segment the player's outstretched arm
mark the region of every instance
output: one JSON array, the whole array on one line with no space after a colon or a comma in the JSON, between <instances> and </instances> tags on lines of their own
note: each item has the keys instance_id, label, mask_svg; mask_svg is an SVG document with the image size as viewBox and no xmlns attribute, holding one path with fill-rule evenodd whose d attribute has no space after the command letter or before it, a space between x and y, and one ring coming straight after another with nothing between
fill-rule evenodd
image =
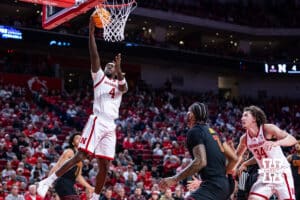
<instances>
[{"instance_id":1,"label":"player's outstretched arm","mask_svg":"<svg viewBox=\"0 0 300 200\"><path fill-rule=\"evenodd\" d=\"M95 32L95 25L92 16L90 17L89 26L89 49L91 65L91 69L93 73L97 73L100 67L101 67L100 63L100 59L97 48L94 32Z\"/></svg>"},{"instance_id":2,"label":"player's outstretched arm","mask_svg":"<svg viewBox=\"0 0 300 200\"><path fill-rule=\"evenodd\" d=\"M124 74L121 69L121 55L120 53L115 57L114 64L115 62L115 67L118 81L119 85L118 83L118 89L122 92L124 93L127 92L128 88L126 81L124 77Z\"/></svg>"}]
</instances>

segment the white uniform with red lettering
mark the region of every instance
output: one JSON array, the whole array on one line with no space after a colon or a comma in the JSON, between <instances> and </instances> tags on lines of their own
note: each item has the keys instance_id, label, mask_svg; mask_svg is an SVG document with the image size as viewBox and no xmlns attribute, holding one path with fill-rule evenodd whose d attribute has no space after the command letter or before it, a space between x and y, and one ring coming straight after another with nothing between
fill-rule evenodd
<instances>
[{"instance_id":1,"label":"white uniform with red lettering","mask_svg":"<svg viewBox=\"0 0 300 200\"><path fill-rule=\"evenodd\" d=\"M97 73L92 72L92 76L94 85L94 93L93 114L89 116L89 118L83 130L82 137L79 145L79 149L95 157L100 158L105 158L110 160L114 159L115 152L116 138L115 127L116 129L115 120L119 115L119 109L122 98L123 93L118 89L118 81L114 79L109 79L107 76L106 77L101 67Z\"/></svg>"},{"instance_id":2,"label":"white uniform with red lettering","mask_svg":"<svg viewBox=\"0 0 300 200\"><path fill-rule=\"evenodd\" d=\"M263 130L263 126L259 127L259 132L256 137L251 137L247 132L246 137L246 141L248 149L252 152L259 166L261 173L259 173L258 179L254 184L251 189L250 194L261 197L267 200L273 195L271 194L276 194L279 200L295 200L294 189L294 183L289 163L284 155L280 146L272 147L271 151L267 151L265 143L267 141L264 136ZM279 174L282 178L280 183L274 183L272 177L273 176L269 176L270 179L266 179L265 173L268 173L268 170L265 170L267 165L274 169L278 172L282 169L282 173ZM280 165L275 166L270 166L271 162L267 163L263 161L266 159L277 159L281 160ZM277 166L280 169L276 169Z\"/></svg>"}]
</instances>

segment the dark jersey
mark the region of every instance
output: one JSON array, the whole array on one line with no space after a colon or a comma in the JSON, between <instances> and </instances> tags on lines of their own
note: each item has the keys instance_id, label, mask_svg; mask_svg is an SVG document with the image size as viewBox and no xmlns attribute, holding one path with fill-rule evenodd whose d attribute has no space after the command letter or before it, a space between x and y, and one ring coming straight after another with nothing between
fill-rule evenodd
<instances>
[{"instance_id":1,"label":"dark jersey","mask_svg":"<svg viewBox=\"0 0 300 200\"><path fill-rule=\"evenodd\" d=\"M294 180L294 185L297 186L299 186L300 188L300 156L299 156L295 154L293 155L292 156L291 167ZM296 188L298 187L294 187Z\"/></svg>"},{"instance_id":2,"label":"dark jersey","mask_svg":"<svg viewBox=\"0 0 300 200\"><path fill-rule=\"evenodd\" d=\"M77 165L74 166L74 167L69 170L63 175L56 180L54 188L59 197L62 197L71 195L75 195L77 194L75 190L74 185L75 184L77 175L79 170ZM74 153L76 152L73 149Z\"/></svg>"},{"instance_id":3,"label":"dark jersey","mask_svg":"<svg viewBox=\"0 0 300 200\"><path fill-rule=\"evenodd\" d=\"M207 166L205 167L199 172L202 179L203 181L208 180L215 177L225 177L226 169L225 167L226 163L226 159L224 154L222 151L223 147L222 149L221 141L213 138L213 135L209 132L211 131L207 125L205 124L197 124L187 132L187 147L192 157L194 158L193 152L193 148L198 145L201 144L205 145L207 161Z\"/></svg>"}]
</instances>

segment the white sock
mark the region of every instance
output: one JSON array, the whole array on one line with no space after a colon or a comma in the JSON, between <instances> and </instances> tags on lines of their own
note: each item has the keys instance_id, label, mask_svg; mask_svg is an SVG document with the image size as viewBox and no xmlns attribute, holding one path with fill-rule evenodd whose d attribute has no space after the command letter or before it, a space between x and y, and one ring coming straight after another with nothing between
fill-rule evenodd
<instances>
[{"instance_id":1,"label":"white sock","mask_svg":"<svg viewBox=\"0 0 300 200\"><path fill-rule=\"evenodd\" d=\"M100 196L100 194L96 194L95 191L92 196L92 199L97 199L98 200Z\"/></svg>"},{"instance_id":2,"label":"white sock","mask_svg":"<svg viewBox=\"0 0 300 200\"><path fill-rule=\"evenodd\" d=\"M54 173L50 175L47 179L47 181L49 184L50 185L58 178L56 174Z\"/></svg>"}]
</instances>

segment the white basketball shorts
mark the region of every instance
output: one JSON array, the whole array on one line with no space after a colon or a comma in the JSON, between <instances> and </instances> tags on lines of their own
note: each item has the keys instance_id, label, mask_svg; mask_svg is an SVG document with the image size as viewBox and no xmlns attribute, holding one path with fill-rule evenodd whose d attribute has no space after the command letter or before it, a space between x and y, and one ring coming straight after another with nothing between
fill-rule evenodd
<instances>
[{"instance_id":1,"label":"white basketball shorts","mask_svg":"<svg viewBox=\"0 0 300 200\"><path fill-rule=\"evenodd\" d=\"M107 120L103 119L98 116L94 115L90 115L90 116L83 130L81 139L79 145L78 149L85 152L94 157L99 158L104 158L109 160L113 160L115 155L116 140L115 125L111 120Z\"/></svg>"},{"instance_id":2,"label":"white basketball shorts","mask_svg":"<svg viewBox=\"0 0 300 200\"><path fill-rule=\"evenodd\" d=\"M249 195L256 197L254 196L260 197L267 200L275 193L279 200L295 200L295 193L293 177L290 169L285 169L282 175L282 182L280 183L264 183L263 180L263 176L261 175L260 174L256 182L254 183L252 187Z\"/></svg>"}]
</instances>

